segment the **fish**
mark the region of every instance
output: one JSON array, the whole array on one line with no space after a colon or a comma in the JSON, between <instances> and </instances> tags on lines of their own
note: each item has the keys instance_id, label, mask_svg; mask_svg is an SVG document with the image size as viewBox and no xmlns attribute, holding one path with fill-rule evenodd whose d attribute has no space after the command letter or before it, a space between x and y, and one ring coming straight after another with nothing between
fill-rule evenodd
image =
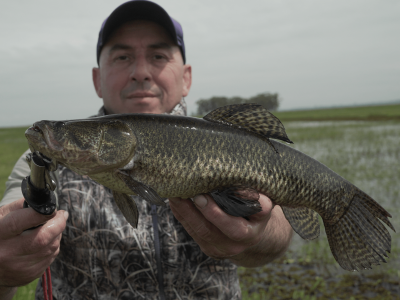
<instances>
[{"instance_id":1,"label":"fish","mask_svg":"<svg viewBox=\"0 0 400 300\"><path fill-rule=\"evenodd\" d=\"M332 254L342 268L351 271L368 269L385 261L391 249L391 236L384 224L395 231L389 220L392 216L373 199L354 185L321 163L288 145L293 143L288 137L281 121L270 112L258 104L236 104L217 108L202 118L151 114L120 114L84 119L61 121L44 120L34 123L25 133L31 151L40 153L50 160L68 168L79 174L88 176L111 190L115 201L124 216L133 227L137 227L139 212L131 195L138 195L152 204L165 205L165 200L172 197L191 198L200 194L209 194L223 211L233 216L246 218L262 210L259 200L260 193L270 198L274 205L281 206L284 214L294 231L307 241L317 238L320 233L319 214L323 222Z\"/></svg>"}]
</instances>

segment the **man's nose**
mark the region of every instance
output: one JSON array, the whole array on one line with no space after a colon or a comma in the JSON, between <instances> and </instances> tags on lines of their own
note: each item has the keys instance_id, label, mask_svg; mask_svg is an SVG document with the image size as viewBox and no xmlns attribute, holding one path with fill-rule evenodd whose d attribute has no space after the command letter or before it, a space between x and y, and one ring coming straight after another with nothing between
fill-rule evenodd
<instances>
[{"instance_id":1,"label":"man's nose","mask_svg":"<svg viewBox=\"0 0 400 300\"><path fill-rule=\"evenodd\" d=\"M131 79L140 83L146 81L150 81L151 77L150 68L146 59L144 58L137 58L134 64L133 63L133 68L131 74Z\"/></svg>"}]
</instances>

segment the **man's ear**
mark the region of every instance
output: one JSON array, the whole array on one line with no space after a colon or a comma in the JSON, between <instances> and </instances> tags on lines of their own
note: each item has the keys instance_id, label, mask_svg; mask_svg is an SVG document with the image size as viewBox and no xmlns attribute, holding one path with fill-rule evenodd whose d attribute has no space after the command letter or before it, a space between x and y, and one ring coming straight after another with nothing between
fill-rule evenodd
<instances>
[{"instance_id":1,"label":"man's ear","mask_svg":"<svg viewBox=\"0 0 400 300\"><path fill-rule=\"evenodd\" d=\"M188 94L189 93L192 82L192 70L191 65L184 65L183 68L184 68L183 73L183 79L182 93L182 97L186 97Z\"/></svg>"},{"instance_id":2,"label":"man's ear","mask_svg":"<svg viewBox=\"0 0 400 300\"><path fill-rule=\"evenodd\" d=\"M95 68L92 69L92 77L95 90L99 98L102 98L101 85L101 79L100 72L100 68L93 67Z\"/></svg>"}]
</instances>

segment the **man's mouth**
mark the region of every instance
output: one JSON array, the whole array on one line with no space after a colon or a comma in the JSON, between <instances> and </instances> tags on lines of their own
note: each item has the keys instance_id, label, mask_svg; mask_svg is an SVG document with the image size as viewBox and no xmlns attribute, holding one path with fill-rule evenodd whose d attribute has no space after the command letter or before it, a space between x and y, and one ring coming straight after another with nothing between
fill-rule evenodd
<instances>
[{"instance_id":1,"label":"man's mouth","mask_svg":"<svg viewBox=\"0 0 400 300\"><path fill-rule=\"evenodd\" d=\"M133 93L127 96L128 99L139 98L152 98L156 97L156 95L152 93L148 92L137 92Z\"/></svg>"}]
</instances>

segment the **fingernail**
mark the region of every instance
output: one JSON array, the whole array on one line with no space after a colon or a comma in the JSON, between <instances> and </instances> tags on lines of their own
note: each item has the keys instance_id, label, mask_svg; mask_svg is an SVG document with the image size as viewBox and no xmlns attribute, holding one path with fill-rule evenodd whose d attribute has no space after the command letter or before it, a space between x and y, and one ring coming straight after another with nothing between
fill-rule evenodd
<instances>
[{"instance_id":1,"label":"fingernail","mask_svg":"<svg viewBox=\"0 0 400 300\"><path fill-rule=\"evenodd\" d=\"M207 204L207 198L205 196L199 195L194 198L194 201L195 205L201 208L204 208Z\"/></svg>"},{"instance_id":2,"label":"fingernail","mask_svg":"<svg viewBox=\"0 0 400 300\"><path fill-rule=\"evenodd\" d=\"M68 219L69 213L66 211L64 211L64 215L65 221Z\"/></svg>"}]
</instances>

